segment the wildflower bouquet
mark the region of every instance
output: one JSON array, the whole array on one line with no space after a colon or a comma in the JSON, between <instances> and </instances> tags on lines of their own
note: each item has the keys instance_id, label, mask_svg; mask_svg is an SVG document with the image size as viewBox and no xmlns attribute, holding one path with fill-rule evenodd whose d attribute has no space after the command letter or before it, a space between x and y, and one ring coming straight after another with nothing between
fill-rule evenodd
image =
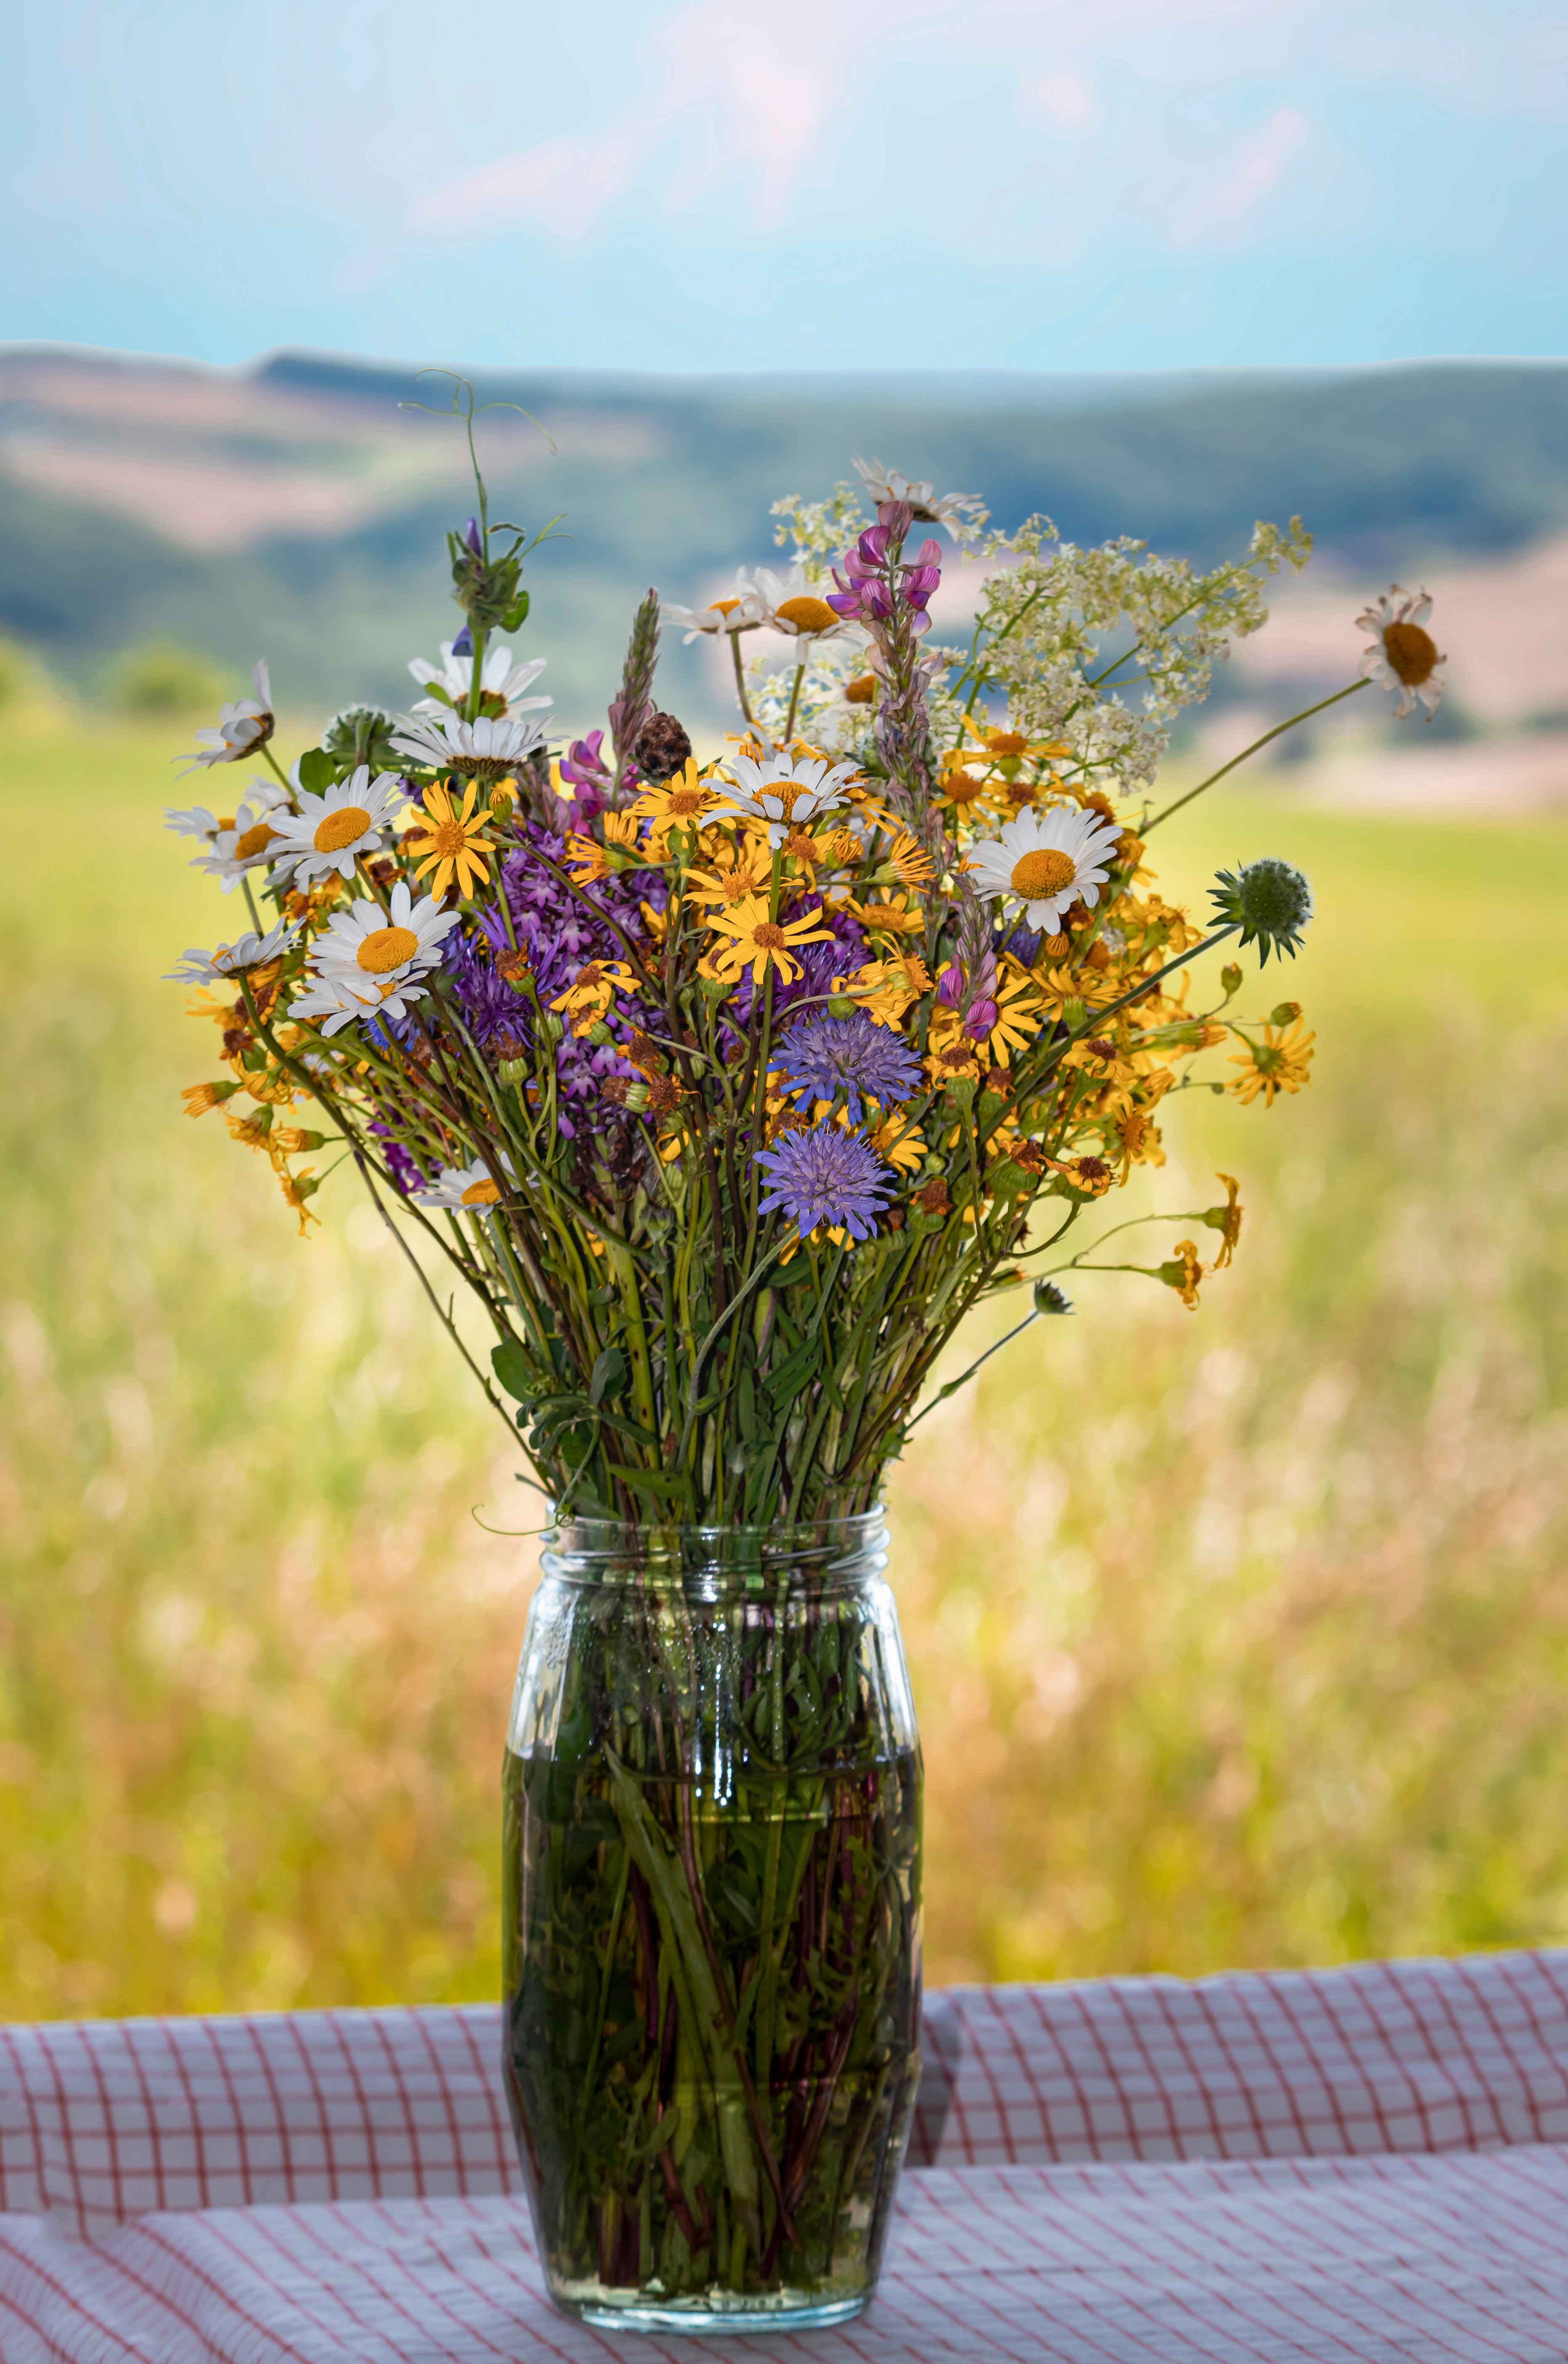
<instances>
[{"instance_id":1,"label":"wildflower bouquet","mask_svg":"<svg viewBox=\"0 0 1568 2364\"><path fill-rule=\"evenodd\" d=\"M597 1606L526 1679L533 1739L515 1734L509 1806L511 2080L557 2294L609 2307L649 2289L686 2308L867 2286L904 2133L917 2002L917 1758L840 1611L794 1598L761 1536L828 1533L872 1511L947 1346L969 1313L998 1294L1021 1299L1019 1329L1064 1310L1067 1273L1106 1266L1145 1274L1189 1304L1238 1244L1239 1193L1157 1220L1172 1232L1147 1258L1071 1236L1138 1167L1162 1165L1165 1103L1204 1085L1267 1105L1307 1082L1314 1043L1294 1001L1250 1003L1240 960L1194 986L1208 953L1294 954L1312 906L1300 874L1272 858L1220 874L1202 923L1161 896L1148 853L1152 833L1209 781L1158 808L1151 786L1176 713L1202 695L1230 638L1260 625L1266 578L1308 555L1299 520L1207 574L1125 541L1080 552L1041 519L992 532L978 503L857 462L862 488L776 507L784 571L758 570L703 610L641 602L605 728L551 743L538 659L513 661L533 541L489 519L485 487L448 552L462 626L406 715L353 707L284 770L264 667L193 758L203 768L261 759L232 814L175 813L204 870L245 898L250 931L184 962L223 1069L185 1094L271 1162L305 1230L328 1153L355 1168L563 1527L656 1539L616 1547L636 1581L636 1616ZM735 734L706 760L653 695L662 625L728 644L739 707ZM1374 668L1430 704L1440 663L1417 602L1369 611ZM933 526L975 563L976 616L966 646L937 645L929 628L946 557ZM740 1611L683 1591L692 1529L744 1568ZM461 1332L441 1272L476 1296L492 1333L486 1364Z\"/></svg>"}]
</instances>

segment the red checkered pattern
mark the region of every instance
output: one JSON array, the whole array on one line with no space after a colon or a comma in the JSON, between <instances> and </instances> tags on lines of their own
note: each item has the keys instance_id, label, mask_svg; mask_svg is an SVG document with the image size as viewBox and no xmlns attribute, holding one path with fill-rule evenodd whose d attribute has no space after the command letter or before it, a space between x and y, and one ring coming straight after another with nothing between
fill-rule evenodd
<instances>
[{"instance_id":1,"label":"red checkered pattern","mask_svg":"<svg viewBox=\"0 0 1568 2364\"><path fill-rule=\"evenodd\" d=\"M956 1990L931 1998L919 2122L882 2292L862 2322L835 2334L708 2341L705 2358L836 2364L1153 2364L1325 2359L1325 2364L1562 2364L1568 2356L1568 1954L1363 1967L1329 1973ZM561 2320L546 2303L496 2091L497 2013L472 2009L0 2029L0 2359L8 2364L464 2364L694 2358L686 2342L611 2340Z\"/></svg>"}]
</instances>

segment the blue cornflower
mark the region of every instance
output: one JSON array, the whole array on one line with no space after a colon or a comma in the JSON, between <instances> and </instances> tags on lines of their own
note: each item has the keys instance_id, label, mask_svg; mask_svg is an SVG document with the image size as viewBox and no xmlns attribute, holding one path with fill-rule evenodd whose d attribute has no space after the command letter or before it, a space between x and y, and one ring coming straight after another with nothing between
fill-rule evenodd
<instances>
[{"instance_id":1,"label":"blue cornflower","mask_svg":"<svg viewBox=\"0 0 1568 2364\"><path fill-rule=\"evenodd\" d=\"M843 1090L851 1122L860 1125L863 1114L862 1095L883 1105L906 1098L922 1075L919 1059L895 1032L874 1022L863 1009L843 1019L821 1013L795 1023L785 1035L776 1054L788 1089L798 1101L831 1100Z\"/></svg>"},{"instance_id":2,"label":"blue cornflower","mask_svg":"<svg viewBox=\"0 0 1568 2364\"><path fill-rule=\"evenodd\" d=\"M869 1237L891 1196L891 1174L862 1137L828 1121L806 1132L788 1133L772 1148L756 1154L772 1190L759 1204L763 1214L781 1208L794 1220L803 1238L821 1225L845 1230L854 1241Z\"/></svg>"}]
</instances>

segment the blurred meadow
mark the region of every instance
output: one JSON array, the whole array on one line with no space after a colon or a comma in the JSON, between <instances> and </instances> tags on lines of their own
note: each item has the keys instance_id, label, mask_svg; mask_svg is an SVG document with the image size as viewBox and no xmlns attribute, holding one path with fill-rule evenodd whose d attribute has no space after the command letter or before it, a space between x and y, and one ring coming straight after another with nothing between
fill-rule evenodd
<instances>
[{"instance_id":1,"label":"blurred meadow","mask_svg":"<svg viewBox=\"0 0 1568 2364\"><path fill-rule=\"evenodd\" d=\"M936 1980L1219 1968L1568 1939L1568 827L1559 820L1366 817L1307 804L1280 774L1246 791L1228 782L1151 842L1165 881L1195 896L1217 863L1278 851L1311 875L1321 913L1296 969L1247 988L1243 1009L1298 995L1318 1035L1314 1083L1271 1110L1192 1098L1172 1105L1152 1204L1207 1206L1217 1167L1240 1176L1248 1216L1237 1266L1207 1283L1197 1313L1137 1276L1084 1277L1073 1319L1038 1324L929 1422L892 1490L895 1567L929 1766L928 1968ZM316 1199L323 1227L302 1243L262 1162L181 1112L178 1087L206 1075L209 1037L159 973L232 916L160 827L183 725L72 721L33 707L0 717L7 860L0 875L6 1028L0 1368L0 2013L18 2017L484 1998L497 1992L500 1744L537 1544L481 1530L530 1527L538 1498L512 1482L505 1439L346 1174ZM1180 1221L1149 1232L1151 1263L1193 1234Z\"/></svg>"}]
</instances>

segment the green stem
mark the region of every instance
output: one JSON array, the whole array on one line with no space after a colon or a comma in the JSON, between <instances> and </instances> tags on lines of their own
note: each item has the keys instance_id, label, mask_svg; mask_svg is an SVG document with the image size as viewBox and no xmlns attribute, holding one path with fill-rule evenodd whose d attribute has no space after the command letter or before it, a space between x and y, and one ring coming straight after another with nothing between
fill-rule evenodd
<instances>
[{"instance_id":1,"label":"green stem","mask_svg":"<svg viewBox=\"0 0 1568 2364\"><path fill-rule=\"evenodd\" d=\"M1140 835L1146 838L1151 830L1184 807L1273 741L1301 723L1372 685L1369 676L1363 676L1271 729L1203 781L1179 797L1140 828Z\"/></svg>"},{"instance_id":2,"label":"green stem","mask_svg":"<svg viewBox=\"0 0 1568 2364\"><path fill-rule=\"evenodd\" d=\"M749 727L755 729L754 718L748 699L740 647L740 632L728 634L730 641L733 666L739 699L743 716Z\"/></svg>"}]
</instances>

